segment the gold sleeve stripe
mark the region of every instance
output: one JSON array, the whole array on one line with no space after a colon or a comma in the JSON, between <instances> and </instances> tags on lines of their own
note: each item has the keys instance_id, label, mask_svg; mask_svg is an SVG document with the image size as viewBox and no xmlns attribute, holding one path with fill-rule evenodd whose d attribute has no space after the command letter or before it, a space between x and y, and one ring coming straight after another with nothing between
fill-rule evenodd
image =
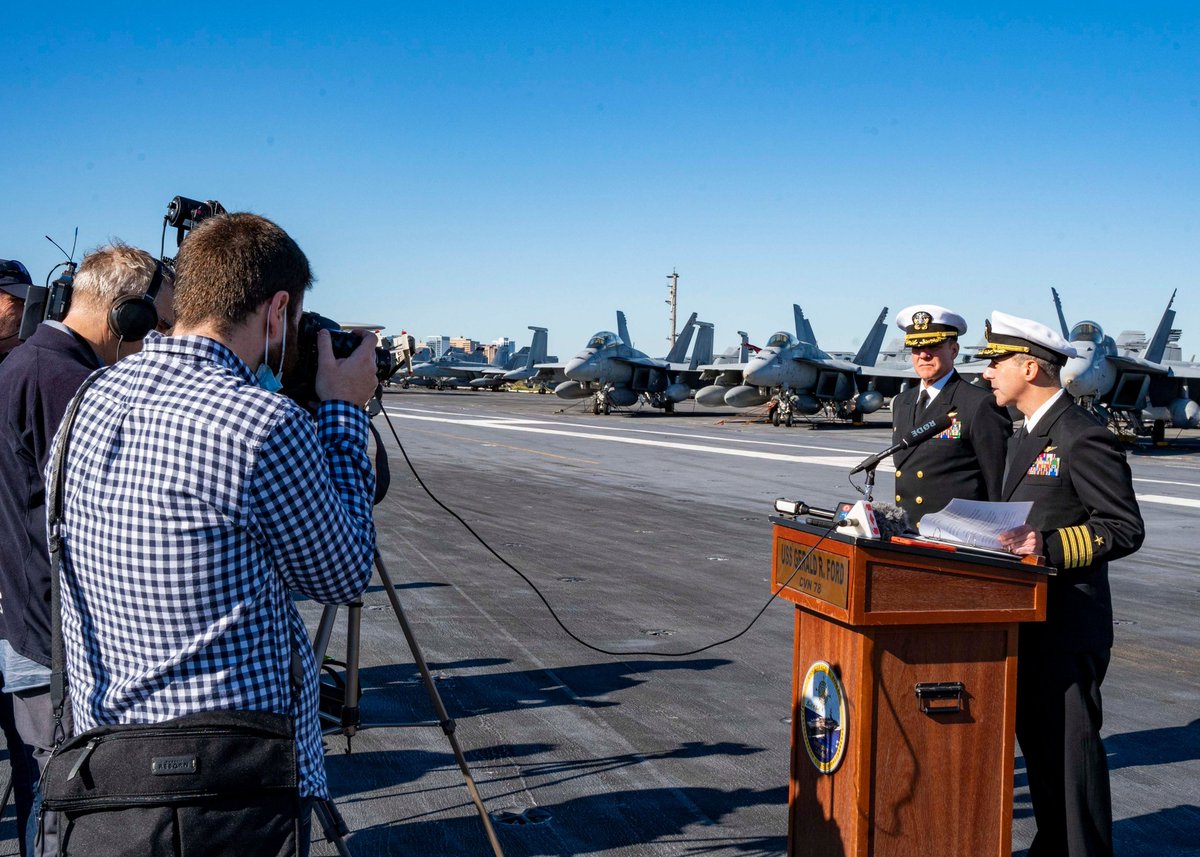
<instances>
[{"instance_id":1,"label":"gold sleeve stripe","mask_svg":"<svg viewBox=\"0 0 1200 857\"><path fill-rule=\"evenodd\" d=\"M1064 569L1070 569L1082 567L1092 564L1094 554L1089 530L1084 524L1060 529L1059 534L1063 549L1064 561Z\"/></svg>"}]
</instances>

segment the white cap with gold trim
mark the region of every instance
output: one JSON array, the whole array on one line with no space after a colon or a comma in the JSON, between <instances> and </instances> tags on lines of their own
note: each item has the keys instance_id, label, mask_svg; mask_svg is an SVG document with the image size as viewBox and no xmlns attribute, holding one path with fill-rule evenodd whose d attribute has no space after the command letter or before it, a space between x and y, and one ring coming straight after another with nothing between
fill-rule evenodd
<instances>
[{"instance_id":1,"label":"white cap with gold trim","mask_svg":"<svg viewBox=\"0 0 1200 857\"><path fill-rule=\"evenodd\" d=\"M1014 316L998 311L993 311L991 319L985 322L985 337L988 344L977 353L977 357L989 358L1021 353L1047 360L1062 366L1068 359L1078 356L1077 350L1056 331L1038 322Z\"/></svg>"},{"instance_id":2,"label":"white cap with gold trim","mask_svg":"<svg viewBox=\"0 0 1200 857\"><path fill-rule=\"evenodd\" d=\"M908 306L899 312L895 320L896 325L905 332L905 346L909 348L938 344L948 339L955 338L966 333L967 325L962 316L938 305L926 304Z\"/></svg>"}]
</instances>

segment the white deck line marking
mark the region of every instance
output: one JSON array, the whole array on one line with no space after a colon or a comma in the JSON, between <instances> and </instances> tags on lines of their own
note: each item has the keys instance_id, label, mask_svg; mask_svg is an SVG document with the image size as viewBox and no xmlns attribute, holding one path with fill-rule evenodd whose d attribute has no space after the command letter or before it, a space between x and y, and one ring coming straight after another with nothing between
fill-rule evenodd
<instances>
[{"instance_id":1,"label":"white deck line marking","mask_svg":"<svg viewBox=\"0 0 1200 857\"><path fill-rule=\"evenodd\" d=\"M1166 505L1200 508L1200 500L1185 498L1173 497L1162 495L1149 495L1137 494L1138 502L1154 503Z\"/></svg>"},{"instance_id":2,"label":"white deck line marking","mask_svg":"<svg viewBox=\"0 0 1200 857\"><path fill-rule=\"evenodd\" d=\"M688 444L669 441L607 435L557 429L549 429L494 420L421 416L409 413L395 415L401 418L422 421L442 422L465 426L472 426L578 438L635 445L658 447L758 459L833 466L840 468L852 467L861 460L861 455L826 457L795 455L743 449L733 449L695 444ZM879 470L886 470L882 464Z\"/></svg>"},{"instance_id":3,"label":"white deck line marking","mask_svg":"<svg viewBox=\"0 0 1200 857\"><path fill-rule=\"evenodd\" d=\"M427 409L408 409L402 413L388 409L388 412L397 415L413 415L419 413L458 418L468 424L479 422L490 424L494 422L505 422L515 425L563 426L577 430L583 428L590 431L605 432L622 432L738 443L751 445L776 446L792 449L805 449L836 452L854 455L870 455L869 451L750 439L725 436L710 436L688 433L649 429L637 429L624 426L600 425L591 425L582 427L575 423L551 420L511 417L481 417Z\"/></svg>"}]
</instances>

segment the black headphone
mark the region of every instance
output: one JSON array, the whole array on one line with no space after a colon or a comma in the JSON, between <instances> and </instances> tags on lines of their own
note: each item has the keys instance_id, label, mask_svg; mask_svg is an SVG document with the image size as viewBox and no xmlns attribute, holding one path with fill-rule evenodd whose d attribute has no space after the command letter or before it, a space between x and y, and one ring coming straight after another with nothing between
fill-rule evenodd
<instances>
[{"instance_id":1,"label":"black headphone","mask_svg":"<svg viewBox=\"0 0 1200 857\"><path fill-rule=\"evenodd\" d=\"M124 341L131 342L140 341L159 324L155 300L163 282L164 266L161 260L156 260L155 272L145 293L141 295L127 295L120 298L111 306L108 316L108 326L112 333Z\"/></svg>"}]
</instances>

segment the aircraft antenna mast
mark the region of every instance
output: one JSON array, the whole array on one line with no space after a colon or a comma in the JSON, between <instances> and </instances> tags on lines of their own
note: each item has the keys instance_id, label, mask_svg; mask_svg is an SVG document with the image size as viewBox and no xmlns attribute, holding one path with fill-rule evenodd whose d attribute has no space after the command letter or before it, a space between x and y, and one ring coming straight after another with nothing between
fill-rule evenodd
<instances>
[{"instance_id":1,"label":"aircraft antenna mast","mask_svg":"<svg viewBox=\"0 0 1200 857\"><path fill-rule=\"evenodd\" d=\"M668 340L673 348L676 340L677 318L677 289L679 276L674 268L672 273L666 277L669 281L668 290L669 297L665 302L670 305L670 333Z\"/></svg>"}]
</instances>

